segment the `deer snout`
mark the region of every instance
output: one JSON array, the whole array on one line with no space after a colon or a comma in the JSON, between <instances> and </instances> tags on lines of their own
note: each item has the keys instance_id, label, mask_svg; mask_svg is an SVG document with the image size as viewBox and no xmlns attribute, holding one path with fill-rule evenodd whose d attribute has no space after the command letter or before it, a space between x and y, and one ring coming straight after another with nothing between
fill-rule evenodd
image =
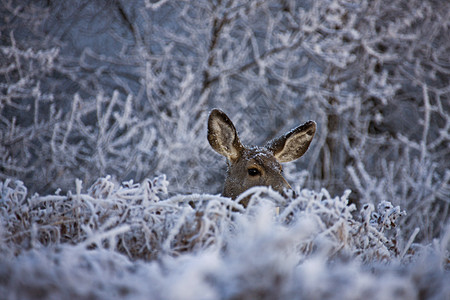
<instances>
[{"instance_id":1,"label":"deer snout","mask_svg":"<svg viewBox=\"0 0 450 300\"><path fill-rule=\"evenodd\" d=\"M287 182L285 178L281 176L279 185L272 185L272 188L278 192L284 197L287 198L288 196L286 193L287 190L291 191L292 189L292 188L288 182Z\"/></svg>"}]
</instances>

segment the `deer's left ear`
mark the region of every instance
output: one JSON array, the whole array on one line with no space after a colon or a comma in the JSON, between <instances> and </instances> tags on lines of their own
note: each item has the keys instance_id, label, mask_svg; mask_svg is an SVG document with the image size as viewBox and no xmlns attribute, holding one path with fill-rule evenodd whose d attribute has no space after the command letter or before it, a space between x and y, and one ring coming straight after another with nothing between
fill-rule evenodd
<instances>
[{"instance_id":1,"label":"deer's left ear","mask_svg":"<svg viewBox=\"0 0 450 300\"><path fill-rule=\"evenodd\" d=\"M275 139L269 142L265 147L270 150L278 161L281 163L288 162L295 160L301 157L307 150L314 136L316 129L316 123L313 121L309 121L293 129L287 133L282 136Z\"/></svg>"}]
</instances>

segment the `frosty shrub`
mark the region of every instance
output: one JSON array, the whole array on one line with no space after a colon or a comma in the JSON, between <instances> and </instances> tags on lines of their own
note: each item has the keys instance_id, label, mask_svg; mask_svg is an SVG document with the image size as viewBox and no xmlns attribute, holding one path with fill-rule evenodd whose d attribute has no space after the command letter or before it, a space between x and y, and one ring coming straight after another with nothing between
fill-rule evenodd
<instances>
[{"instance_id":1,"label":"frosty shrub","mask_svg":"<svg viewBox=\"0 0 450 300\"><path fill-rule=\"evenodd\" d=\"M410 236L420 226L419 240L430 241L439 236L449 215L449 127L449 63L450 41L448 37L450 2L427 0L284 1L278 0L234 1L95 1L79 0L74 2L1 0L0 7L0 179L22 180L31 191L50 195L57 189L71 190L77 177L90 186L100 177L110 175L119 182L133 179L138 182L148 177L165 174L171 182L172 193L217 193L221 188L225 165L209 148L206 139L206 115L212 108L219 107L234 119L244 142L251 144L262 143L310 119L318 121L317 137L304 158L285 167L287 179L294 185L316 190L324 187L333 194L342 194L347 189L353 190L350 200L360 206L388 201L410 212L399 222Z\"/></svg>"},{"instance_id":2,"label":"frosty shrub","mask_svg":"<svg viewBox=\"0 0 450 300\"><path fill-rule=\"evenodd\" d=\"M323 190L319 193L303 190L286 204L287 200L269 188L258 187L250 189L235 201L225 197L202 195L178 195L162 200L159 194L167 194L167 180L162 176L151 180L146 180L140 184L129 182L117 185L108 177L99 179L89 188L87 193L82 193L81 180L76 182L76 193L70 192L66 195L33 196L27 199L27 188L20 182L12 183L8 180L1 184L3 232L8 245L13 245L14 252L41 246L59 245L66 243L83 245L87 248L91 247L118 250L133 259L154 260L160 255L178 255L184 252L205 249L214 244L217 248L226 247L226 242L220 237L243 216L250 218L262 208L268 209L279 224L289 227L294 226L305 239L295 246L304 256L314 251L318 242L329 244L329 257L340 254L361 257L361 261L389 260L400 255L400 249L396 242L398 231L392 239L384 232L396 226L396 219L404 214L399 207L394 208L389 202L381 203L377 213L371 205L365 205L361 211L361 222L355 221L351 213L355 210L355 205L348 205L349 190L343 197L331 198L327 191ZM247 210L237 203L248 195L252 195Z\"/></svg>"},{"instance_id":3,"label":"frosty shrub","mask_svg":"<svg viewBox=\"0 0 450 300\"><path fill-rule=\"evenodd\" d=\"M348 204L349 190L341 197L331 197L325 189L318 193L310 190L297 190L297 195L287 200L269 188L255 187L240 197L251 196L247 210L229 198L206 194L167 196L168 180L161 176L141 183L125 182L119 185L109 178L100 178L84 192L81 181L77 180L75 191L64 195L28 196L26 187L20 182L5 181L0 183L0 243L0 292L7 299L66 299L81 298L110 299L123 298L192 299L270 299L316 298L343 299L365 297L369 299L389 298L408 299L420 297L442 299L450 295L449 258L450 226L445 230L445 234L431 245L413 244L414 236L404 236L397 223L406 213L388 202L381 202L376 209L370 204L364 206L355 218L352 214L356 206Z\"/></svg>"}]
</instances>

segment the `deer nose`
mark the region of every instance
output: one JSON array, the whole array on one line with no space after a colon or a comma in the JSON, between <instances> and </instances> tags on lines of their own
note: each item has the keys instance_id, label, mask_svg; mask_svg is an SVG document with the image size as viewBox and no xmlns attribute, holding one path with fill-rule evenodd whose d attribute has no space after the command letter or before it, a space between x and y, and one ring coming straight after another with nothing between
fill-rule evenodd
<instances>
[{"instance_id":1,"label":"deer nose","mask_svg":"<svg viewBox=\"0 0 450 300\"><path fill-rule=\"evenodd\" d=\"M284 178L285 177L281 177L282 182L279 186L278 191L283 197L287 198L288 196L285 192L285 190L288 190L293 191L292 187L290 185Z\"/></svg>"}]
</instances>

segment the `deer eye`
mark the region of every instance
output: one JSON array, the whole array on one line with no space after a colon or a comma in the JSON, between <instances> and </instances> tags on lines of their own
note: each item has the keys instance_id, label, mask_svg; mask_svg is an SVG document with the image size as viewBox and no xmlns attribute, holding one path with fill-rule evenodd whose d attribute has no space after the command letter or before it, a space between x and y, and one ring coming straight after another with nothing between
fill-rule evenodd
<instances>
[{"instance_id":1,"label":"deer eye","mask_svg":"<svg viewBox=\"0 0 450 300\"><path fill-rule=\"evenodd\" d=\"M248 174L251 176L256 176L261 174L260 171L256 168L249 168L248 170Z\"/></svg>"}]
</instances>

